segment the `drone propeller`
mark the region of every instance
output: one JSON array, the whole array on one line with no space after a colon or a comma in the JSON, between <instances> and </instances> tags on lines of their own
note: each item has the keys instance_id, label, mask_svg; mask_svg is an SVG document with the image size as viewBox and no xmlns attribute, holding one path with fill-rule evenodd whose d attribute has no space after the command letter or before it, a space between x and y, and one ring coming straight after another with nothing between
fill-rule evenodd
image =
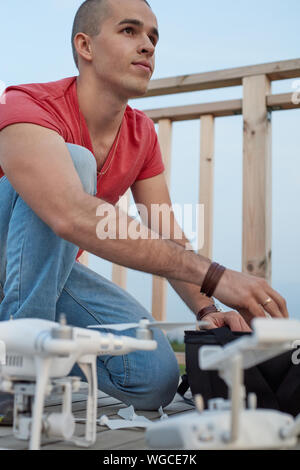
<instances>
[{"instance_id":1,"label":"drone propeller","mask_svg":"<svg viewBox=\"0 0 300 470\"><path fill-rule=\"evenodd\" d=\"M173 330L179 328L183 328L199 326L206 326L209 324L206 322L197 322L199 321L191 322L160 322L156 321L151 323L148 319L143 319L138 323L127 323L119 324L97 325L90 325L86 328L105 329L109 329L117 331L124 331L133 328L159 328L168 331Z\"/></svg>"},{"instance_id":2,"label":"drone propeller","mask_svg":"<svg viewBox=\"0 0 300 470\"><path fill-rule=\"evenodd\" d=\"M123 324L116 324L98 325L91 325L87 326L87 328L104 329L108 329L118 331L122 331L127 330L132 328L136 328L140 326L139 323L125 323Z\"/></svg>"}]
</instances>

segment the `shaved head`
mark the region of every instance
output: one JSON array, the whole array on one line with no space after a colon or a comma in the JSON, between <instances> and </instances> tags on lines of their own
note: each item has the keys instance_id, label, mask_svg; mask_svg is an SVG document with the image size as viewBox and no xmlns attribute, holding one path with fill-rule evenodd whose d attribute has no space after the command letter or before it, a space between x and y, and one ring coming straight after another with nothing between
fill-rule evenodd
<instances>
[{"instance_id":1,"label":"shaved head","mask_svg":"<svg viewBox=\"0 0 300 470\"><path fill-rule=\"evenodd\" d=\"M101 23L109 16L110 8L110 2L114 0L86 0L79 8L76 14L73 25L72 34L72 48L74 60L78 70L78 55L74 43L74 38L78 33L82 33L86 34L91 37L97 36L100 32ZM149 8L151 8L149 4L146 0L140 0L147 4Z\"/></svg>"}]
</instances>

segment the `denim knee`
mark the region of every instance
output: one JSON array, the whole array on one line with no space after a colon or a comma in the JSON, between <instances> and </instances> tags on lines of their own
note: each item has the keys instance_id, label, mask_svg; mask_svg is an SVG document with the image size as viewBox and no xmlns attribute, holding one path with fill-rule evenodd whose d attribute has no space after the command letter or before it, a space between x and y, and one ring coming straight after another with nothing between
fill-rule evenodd
<instances>
[{"instance_id":1,"label":"denim knee","mask_svg":"<svg viewBox=\"0 0 300 470\"><path fill-rule=\"evenodd\" d=\"M179 367L175 355L167 361L162 360L157 363L153 374L149 370L147 384L145 384L145 389L143 394L137 395L135 407L138 410L158 410L161 406L164 407L171 403L177 391L179 383L179 375L180 377Z\"/></svg>"},{"instance_id":2,"label":"denim knee","mask_svg":"<svg viewBox=\"0 0 300 470\"><path fill-rule=\"evenodd\" d=\"M97 166L96 161L92 153L86 148L75 144L67 143L67 147L70 153L73 163L82 183L85 192L91 195L95 195L97 191Z\"/></svg>"},{"instance_id":3,"label":"denim knee","mask_svg":"<svg viewBox=\"0 0 300 470\"><path fill-rule=\"evenodd\" d=\"M115 386L124 393L122 400L129 405L133 405L136 410L147 410L149 411L158 410L161 406L164 407L171 403L177 391L180 373L178 363L173 351L169 351L165 350L163 356L150 351L145 358L145 366L142 370L133 372L129 369L129 378L128 383L121 384L114 380ZM132 381L130 378L132 375Z\"/></svg>"}]
</instances>

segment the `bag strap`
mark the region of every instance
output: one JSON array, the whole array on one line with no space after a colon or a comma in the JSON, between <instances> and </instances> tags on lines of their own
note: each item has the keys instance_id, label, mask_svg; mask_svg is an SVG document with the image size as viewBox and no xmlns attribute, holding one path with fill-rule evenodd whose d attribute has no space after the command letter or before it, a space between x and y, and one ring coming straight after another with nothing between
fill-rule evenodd
<instances>
[{"instance_id":1,"label":"bag strap","mask_svg":"<svg viewBox=\"0 0 300 470\"><path fill-rule=\"evenodd\" d=\"M185 393L186 393L189 388L189 384L187 374L185 374L181 376L182 381L178 387L177 392L178 393L183 397Z\"/></svg>"},{"instance_id":2,"label":"bag strap","mask_svg":"<svg viewBox=\"0 0 300 470\"><path fill-rule=\"evenodd\" d=\"M187 391L190 387L189 385L188 378L187 374L185 374L181 376L182 381L178 387L177 392L187 404L194 406L196 406L195 405L192 399L189 399L184 396Z\"/></svg>"}]
</instances>

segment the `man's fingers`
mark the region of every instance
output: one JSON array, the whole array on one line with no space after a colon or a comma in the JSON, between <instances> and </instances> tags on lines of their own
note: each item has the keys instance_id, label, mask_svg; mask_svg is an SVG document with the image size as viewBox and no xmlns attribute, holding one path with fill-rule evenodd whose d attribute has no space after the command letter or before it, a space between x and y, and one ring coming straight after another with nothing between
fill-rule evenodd
<instances>
[{"instance_id":1,"label":"man's fingers","mask_svg":"<svg viewBox=\"0 0 300 470\"><path fill-rule=\"evenodd\" d=\"M201 329L210 329L222 327L226 325L229 326L232 331L236 331L251 332L251 329L247 323L239 313L235 311L231 311L227 312L223 312L213 313L206 316L205 321L209 324Z\"/></svg>"},{"instance_id":2,"label":"man's fingers","mask_svg":"<svg viewBox=\"0 0 300 470\"><path fill-rule=\"evenodd\" d=\"M208 324L206 325L201 326L200 330L207 330L217 328L218 326L214 320L213 318L208 318L207 316L207 318L205 317L204 321Z\"/></svg>"},{"instance_id":3,"label":"man's fingers","mask_svg":"<svg viewBox=\"0 0 300 470\"><path fill-rule=\"evenodd\" d=\"M261 304L260 304L255 300L254 299L250 301L248 306L248 310L250 313L252 317L252 319L258 317L265 318L266 316L265 312L264 311L265 307L263 308Z\"/></svg>"},{"instance_id":4,"label":"man's fingers","mask_svg":"<svg viewBox=\"0 0 300 470\"><path fill-rule=\"evenodd\" d=\"M234 312L227 312L224 316L224 322L229 326L232 331L240 331L249 332L253 331L251 329L243 318L238 313Z\"/></svg>"},{"instance_id":5,"label":"man's fingers","mask_svg":"<svg viewBox=\"0 0 300 470\"><path fill-rule=\"evenodd\" d=\"M269 296L270 297L266 298L263 299L259 305L260 309L262 310L263 314L262 316L266 316L264 312L264 311L268 313L274 318L282 318L283 315L281 313L278 307L276 302ZM266 304L266 302L267 298L269 300Z\"/></svg>"},{"instance_id":6,"label":"man's fingers","mask_svg":"<svg viewBox=\"0 0 300 470\"><path fill-rule=\"evenodd\" d=\"M264 293L259 293L256 298L252 298L248 304L248 310L252 317L266 317L266 312L274 318L288 318L289 316L285 300L275 291L269 286L264 291Z\"/></svg>"},{"instance_id":7,"label":"man's fingers","mask_svg":"<svg viewBox=\"0 0 300 470\"><path fill-rule=\"evenodd\" d=\"M289 315L286 302L284 298L282 296L269 286L268 287L267 293L269 296L273 301L272 304L270 301L269 305L274 304L277 308L280 314L280 317L289 318ZM265 307L263 308L268 311Z\"/></svg>"},{"instance_id":8,"label":"man's fingers","mask_svg":"<svg viewBox=\"0 0 300 470\"><path fill-rule=\"evenodd\" d=\"M213 295L226 305L241 312L247 312L245 317L247 321L254 317L266 317L265 312L269 313L274 318L288 318L289 316L285 299L269 285L267 281L252 275L248 275L244 273L240 273L227 269L221 279ZM269 298L271 300L266 303Z\"/></svg>"},{"instance_id":9,"label":"man's fingers","mask_svg":"<svg viewBox=\"0 0 300 470\"><path fill-rule=\"evenodd\" d=\"M257 292L256 298L258 302L266 312L268 312L272 317L277 318L288 318L288 312L286 302L284 298L277 292L271 287L267 281L261 279L258 283L256 294Z\"/></svg>"}]
</instances>

